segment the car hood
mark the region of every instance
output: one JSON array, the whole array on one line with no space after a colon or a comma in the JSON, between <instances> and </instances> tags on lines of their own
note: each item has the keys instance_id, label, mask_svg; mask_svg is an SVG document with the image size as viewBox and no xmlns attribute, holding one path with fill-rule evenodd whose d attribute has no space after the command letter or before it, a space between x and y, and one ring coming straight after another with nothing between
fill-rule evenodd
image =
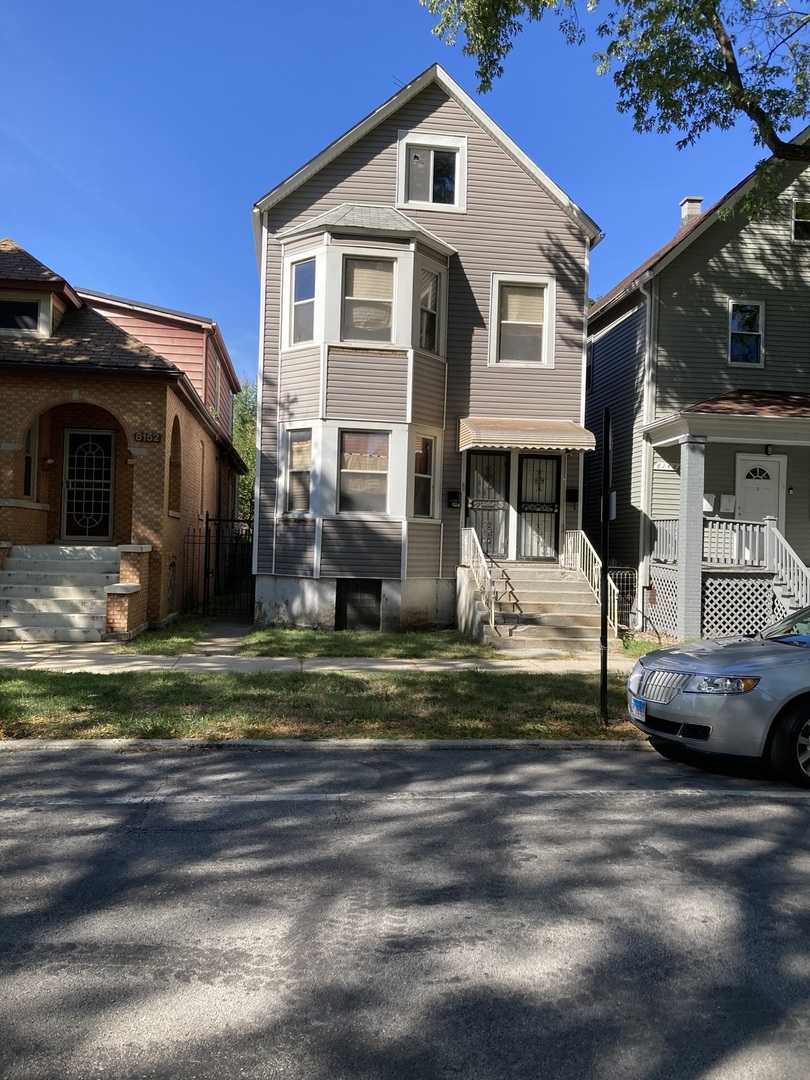
<instances>
[{"instance_id":1,"label":"car hood","mask_svg":"<svg viewBox=\"0 0 810 1080\"><path fill-rule=\"evenodd\" d=\"M726 673L753 674L772 668L798 664L810 666L810 648L791 645L759 638L733 638L709 639L654 651L641 658L644 668L654 668L687 673L704 673L720 670Z\"/></svg>"}]
</instances>

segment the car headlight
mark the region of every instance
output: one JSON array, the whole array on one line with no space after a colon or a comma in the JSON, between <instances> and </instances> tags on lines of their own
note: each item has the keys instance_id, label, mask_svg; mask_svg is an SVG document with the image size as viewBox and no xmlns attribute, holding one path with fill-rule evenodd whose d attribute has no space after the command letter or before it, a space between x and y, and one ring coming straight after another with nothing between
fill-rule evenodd
<instances>
[{"instance_id":1,"label":"car headlight","mask_svg":"<svg viewBox=\"0 0 810 1080\"><path fill-rule=\"evenodd\" d=\"M628 679L628 689L631 694L637 694L641 685L644 669L639 659L636 663Z\"/></svg>"},{"instance_id":2,"label":"car headlight","mask_svg":"<svg viewBox=\"0 0 810 1080\"><path fill-rule=\"evenodd\" d=\"M681 692L686 693L697 693L727 695L734 694L744 694L754 689L760 681L760 677L736 676L715 676L699 675L691 678Z\"/></svg>"}]
</instances>

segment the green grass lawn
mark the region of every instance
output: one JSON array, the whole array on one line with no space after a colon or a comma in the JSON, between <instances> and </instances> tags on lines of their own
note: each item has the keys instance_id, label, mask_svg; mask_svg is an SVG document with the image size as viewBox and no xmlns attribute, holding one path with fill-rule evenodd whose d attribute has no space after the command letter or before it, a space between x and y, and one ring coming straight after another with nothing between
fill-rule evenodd
<instances>
[{"instance_id":1,"label":"green grass lawn","mask_svg":"<svg viewBox=\"0 0 810 1080\"><path fill-rule=\"evenodd\" d=\"M182 616L162 629L146 631L130 641L119 643L115 649L116 654L175 656L191 653L204 629L210 620L203 617Z\"/></svg>"},{"instance_id":2,"label":"green grass lawn","mask_svg":"<svg viewBox=\"0 0 810 1080\"><path fill-rule=\"evenodd\" d=\"M389 674L299 673L268 674L147 672L102 675L31 671L0 671L0 738L109 738L113 737L230 739L237 738L469 738L606 739L642 737L625 718L624 681L616 676L609 680L609 728L600 727L598 716L599 686L597 675L470 672Z\"/></svg>"},{"instance_id":3,"label":"green grass lawn","mask_svg":"<svg viewBox=\"0 0 810 1080\"><path fill-rule=\"evenodd\" d=\"M246 656L289 657L309 658L316 657L412 658L454 659L508 658L505 654L452 630L420 632L385 633L373 631L330 631L262 627L250 629L240 653Z\"/></svg>"}]
</instances>

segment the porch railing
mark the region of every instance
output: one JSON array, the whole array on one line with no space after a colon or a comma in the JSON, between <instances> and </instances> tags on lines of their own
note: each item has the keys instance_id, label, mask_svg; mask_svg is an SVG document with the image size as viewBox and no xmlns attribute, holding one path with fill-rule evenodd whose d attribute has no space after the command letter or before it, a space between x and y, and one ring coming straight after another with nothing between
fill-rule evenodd
<instances>
[{"instance_id":1,"label":"porch railing","mask_svg":"<svg viewBox=\"0 0 810 1080\"><path fill-rule=\"evenodd\" d=\"M780 584L783 598L789 599L789 606L798 608L810 605L810 572L802 561L775 526L775 518L766 518L766 530L767 566L774 574L774 584Z\"/></svg>"},{"instance_id":2,"label":"porch railing","mask_svg":"<svg viewBox=\"0 0 810 1080\"><path fill-rule=\"evenodd\" d=\"M567 569L578 570L584 577L597 600L601 605L601 584L602 562L584 532L577 530L568 530L565 535L563 555L563 564ZM619 590L615 582L608 578L607 621L614 635L618 633Z\"/></svg>"},{"instance_id":3,"label":"porch railing","mask_svg":"<svg viewBox=\"0 0 810 1080\"><path fill-rule=\"evenodd\" d=\"M461 532L461 563L471 569L477 588L487 607L490 627L495 625L495 587L486 557L482 549L475 528L463 528Z\"/></svg>"},{"instance_id":4,"label":"porch railing","mask_svg":"<svg viewBox=\"0 0 810 1080\"><path fill-rule=\"evenodd\" d=\"M751 567L766 567L766 538L767 526L762 522L754 522L725 519L703 519L703 563L714 565L731 565ZM654 519L653 524L655 530L652 557L655 562L674 564L678 562L678 519Z\"/></svg>"}]
</instances>

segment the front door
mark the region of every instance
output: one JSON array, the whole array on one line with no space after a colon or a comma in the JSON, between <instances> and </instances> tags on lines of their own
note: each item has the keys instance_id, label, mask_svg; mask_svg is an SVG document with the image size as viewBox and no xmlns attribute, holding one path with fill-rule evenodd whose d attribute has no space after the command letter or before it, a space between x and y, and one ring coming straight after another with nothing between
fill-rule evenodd
<instances>
[{"instance_id":1,"label":"front door","mask_svg":"<svg viewBox=\"0 0 810 1080\"><path fill-rule=\"evenodd\" d=\"M786 458L782 455L762 455L738 454L736 473L736 520L760 522L770 515L777 520L777 526L782 532L784 525L784 481Z\"/></svg>"},{"instance_id":2,"label":"front door","mask_svg":"<svg viewBox=\"0 0 810 1080\"><path fill-rule=\"evenodd\" d=\"M561 458L555 457L521 455L519 459L518 500L518 539L517 558L522 559L557 559L559 550L560 488Z\"/></svg>"},{"instance_id":3,"label":"front door","mask_svg":"<svg viewBox=\"0 0 810 1080\"><path fill-rule=\"evenodd\" d=\"M509 454L500 452L477 452L469 452L467 491L467 515L468 525L476 530L483 552L491 557L506 557L508 550L509 475Z\"/></svg>"},{"instance_id":4,"label":"front door","mask_svg":"<svg viewBox=\"0 0 810 1080\"><path fill-rule=\"evenodd\" d=\"M106 541L112 539L112 512L114 449L115 435L112 431L67 430L65 436L63 483L63 522L62 535L65 540Z\"/></svg>"}]
</instances>

